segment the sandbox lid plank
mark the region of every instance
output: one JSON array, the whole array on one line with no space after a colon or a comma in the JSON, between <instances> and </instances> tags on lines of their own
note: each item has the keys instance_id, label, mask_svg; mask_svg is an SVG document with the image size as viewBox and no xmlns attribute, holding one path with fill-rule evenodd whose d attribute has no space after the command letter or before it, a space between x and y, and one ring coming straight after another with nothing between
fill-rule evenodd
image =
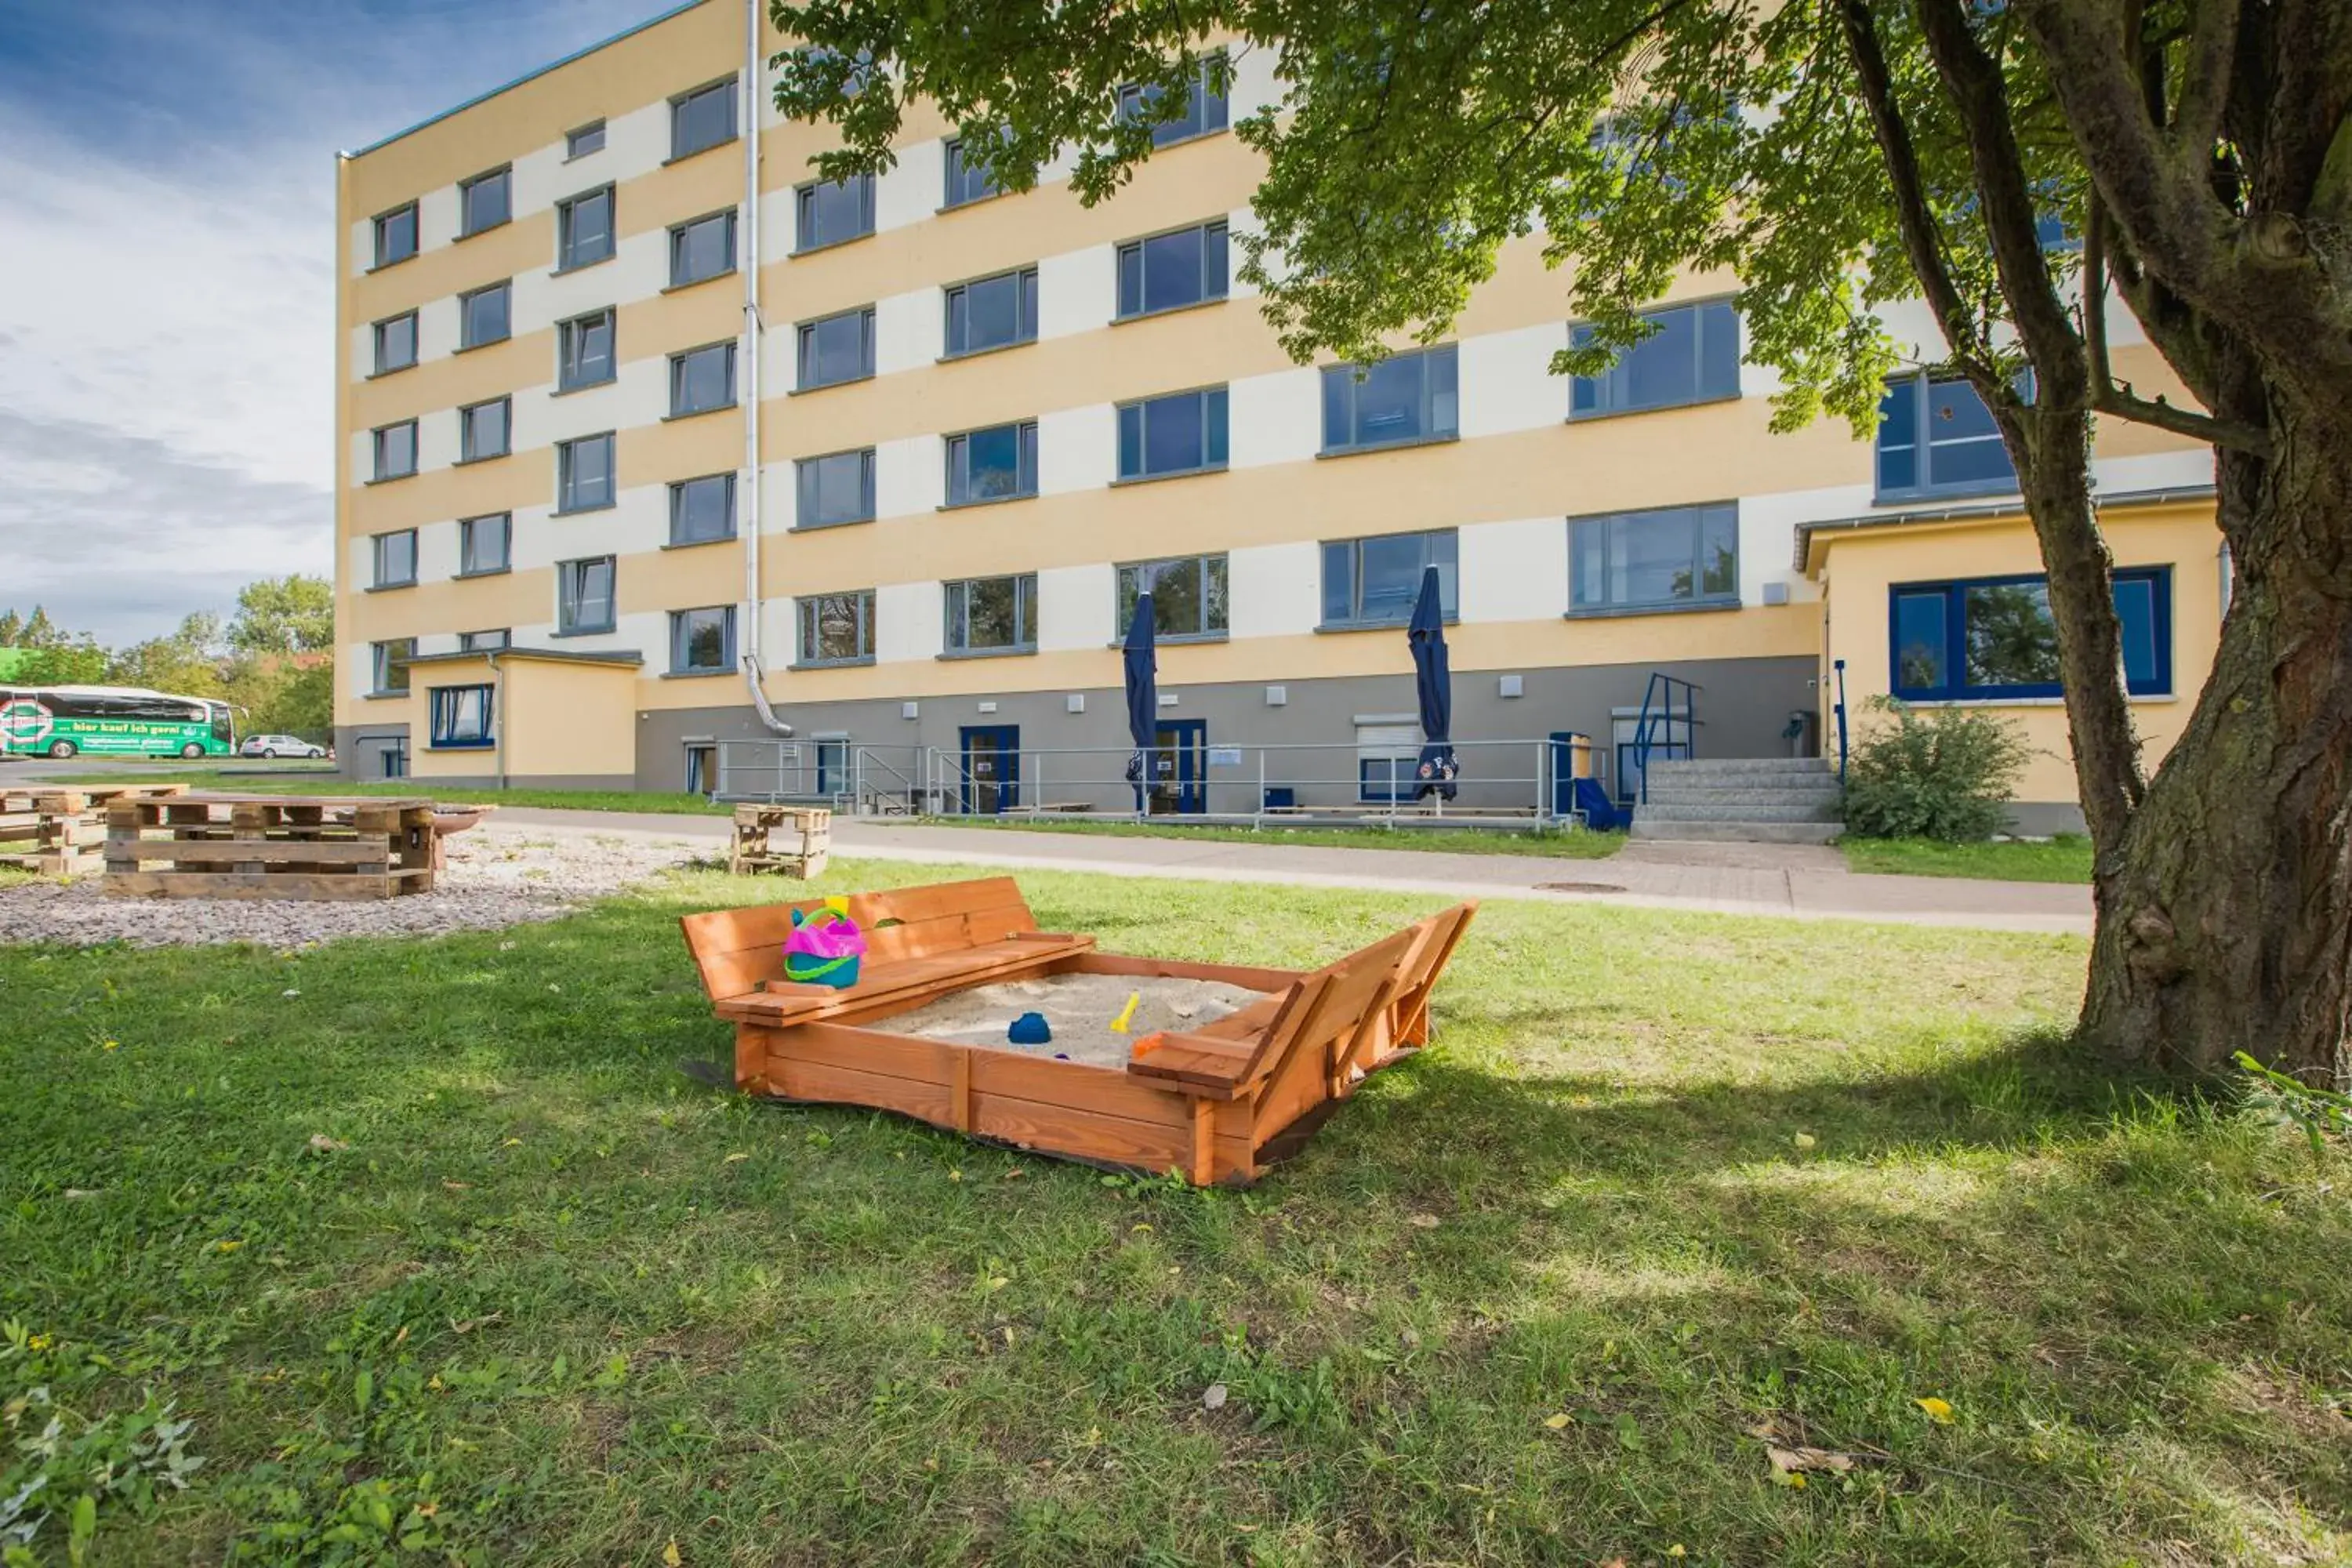
<instances>
[{"instance_id":1,"label":"sandbox lid plank","mask_svg":"<svg viewBox=\"0 0 2352 1568\"><path fill-rule=\"evenodd\" d=\"M1035 929L1035 922L1012 878L996 879L852 895L847 916L867 932L867 966L982 945ZM782 944L792 930L791 911L813 912L826 906L821 898L690 915L680 921L708 994L717 1003L757 991L762 982L782 977Z\"/></svg>"},{"instance_id":2,"label":"sandbox lid plank","mask_svg":"<svg viewBox=\"0 0 2352 1568\"><path fill-rule=\"evenodd\" d=\"M1010 938L979 947L866 967L857 986L839 988L782 983L782 987L727 997L716 1005L719 1016L738 1021L779 1026L804 1020L910 1010L935 996L1044 968L1092 944L1092 937L1068 936L1052 942Z\"/></svg>"}]
</instances>

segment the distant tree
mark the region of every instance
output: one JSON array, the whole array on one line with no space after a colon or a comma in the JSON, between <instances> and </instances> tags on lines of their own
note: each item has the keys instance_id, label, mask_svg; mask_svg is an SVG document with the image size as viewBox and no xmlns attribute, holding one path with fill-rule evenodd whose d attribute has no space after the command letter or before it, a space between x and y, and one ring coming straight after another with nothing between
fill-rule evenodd
<instances>
[{"instance_id":1,"label":"distant tree","mask_svg":"<svg viewBox=\"0 0 2352 1568\"><path fill-rule=\"evenodd\" d=\"M17 662L11 681L23 686L87 685L105 682L110 666L110 654L87 635L76 640L27 649L26 657Z\"/></svg>"},{"instance_id":2,"label":"distant tree","mask_svg":"<svg viewBox=\"0 0 2352 1568\"><path fill-rule=\"evenodd\" d=\"M0 612L0 647L17 647L19 643L24 625L22 618L14 608Z\"/></svg>"},{"instance_id":3,"label":"distant tree","mask_svg":"<svg viewBox=\"0 0 2352 1568\"><path fill-rule=\"evenodd\" d=\"M29 617L22 625L15 640L16 646L37 648L64 646L72 640L69 636L53 624L43 606L36 605Z\"/></svg>"},{"instance_id":4,"label":"distant tree","mask_svg":"<svg viewBox=\"0 0 2352 1568\"><path fill-rule=\"evenodd\" d=\"M299 574L251 582L239 592L236 610L226 634L231 647L245 653L290 655L327 650L333 645L334 617L332 585L325 578Z\"/></svg>"},{"instance_id":5,"label":"distant tree","mask_svg":"<svg viewBox=\"0 0 2352 1568\"><path fill-rule=\"evenodd\" d=\"M116 684L144 687L176 694L220 698L227 694L221 651L221 624L219 616L206 611L186 615L173 634L138 643L114 655L107 679Z\"/></svg>"}]
</instances>

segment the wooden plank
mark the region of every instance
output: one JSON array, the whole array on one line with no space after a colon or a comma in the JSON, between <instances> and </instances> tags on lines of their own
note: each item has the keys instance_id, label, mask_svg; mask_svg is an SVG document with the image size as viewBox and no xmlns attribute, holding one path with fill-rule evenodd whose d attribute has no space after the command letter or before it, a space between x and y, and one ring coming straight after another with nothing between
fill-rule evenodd
<instances>
[{"instance_id":1,"label":"wooden plank","mask_svg":"<svg viewBox=\"0 0 2352 1568\"><path fill-rule=\"evenodd\" d=\"M1070 966L1072 972L1120 975L1198 979L1222 982L1252 991L1278 994L1297 982L1306 971L1266 967L1141 957L1097 952Z\"/></svg>"},{"instance_id":2,"label":"wooden plank","mask_svg":"<svg viewBox=\"0 0 2352 1568\"><path fill-rule=\"evenodd\" d=\"M1203 1100L1195 1102L1192 1117L1192 1137L1190 1179L1196 1185L1210 1185L1215 1178L1215 1146L1213 1111L1211 1101Z\"/></svg>"},{"instance_id":3,"label":"wooden plank","mask_svg":"<svg viewBox=\"0 0 2352 1568\"><path fill-rule=\"evenodd\" d=\"M775 1031L750 1024L738 1024L736 1027L734 1079L738 1089L762 1092L767 1088L765 1071L768 1058L773 1047Z\"/></svg>"},{"instance_id":4,"label":"wooden plank","mask_svg":"<svg viewBox=\"0 0 2352 1568\"><path fill-rule=\"evenodd\" d=\"M848 916L868 932L869 958L877 962L914 955L922 933L892 934L925 921L975 917L934 933L934 946L958 941L969 946L1035 926L1012 879L997 878L852 895ZM791 912L824 908L822 899L688 915L680 922L709 996L716 1001L754 991L762 981L782 976L782 947L792 928Z\"/></svg>"},{"instance_id":5,"label":"wooden plank","mask_svg":"<svg viewBox=\"0 0 2352 1568\"><path fill-rule=\"evenodd\" d=\"M973 1064L974 1051L970 1048L954 1050L951 1058L951 1108L952 1124L960 1131L970 1132L974 1125Z\"/></svg>"},{"instance_id":6,"label":"wooden plank","mask_svg":"<svg viewBox=\"0 0 2352 1568\"><path fill-rule=\"evenodd\" d=\"M387 851L382 843L352 840L316 841L284 839L192 841L165 839L140 839L124 843L112 851L116 858L190 863L240 862L341 866L386 863Z\"/></svg>"},{"instance_id":7,"label":"wooden plank","mask_svg":"<svg viewBox=\"0 0 2352 1568\"><path fill-rule=\"evenodd\" d=\"M775 1025L822 1018L844 1021L909 1010L936 995L1025 973L1041 972L1079 947L1065 949L1009 942L969 953L953 953L878 968L869 978L862 972L859 985L844 989L794 985L783 992L760 992L721 999L713 1009L719 1016ZM1071 938L1073 943L1091 943L1092 938ZM830 991L830 996L809 994L814 991Z\"/></svg>"},{"instance_id":8,"label":"wooden plank","mask_svg":"<svg viewBox=\"0 0 2352 1568\"><path fill-rule=\"evenodd\" d=\"M108 896L200 898L344 901L388 898L402 889L404 879L394 876L350 875L316 876L285 873L244 876L229 873L119 872L109 869L102 890Z\"/></svg>"}]
</instances>

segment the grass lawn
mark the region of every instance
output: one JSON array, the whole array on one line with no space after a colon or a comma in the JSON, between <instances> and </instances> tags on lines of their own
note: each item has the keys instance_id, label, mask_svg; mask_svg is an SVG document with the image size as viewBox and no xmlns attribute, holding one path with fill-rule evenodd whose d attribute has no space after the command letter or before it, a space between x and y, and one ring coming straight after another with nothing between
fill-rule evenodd
<instances>
[{"instance_id":1,"label":"grass lawn","mask_svg":"<svg viewBox=\"0 0 2352 1568\"><path fill-rule=\"evenodd\" d=\"M348 942L308 953L0 949L0 1488L52 1413L81 1452L57 1458L41 1562L61 1562L77 1478L130 1442L122 1414L173 1402L200 1469L149 1511L115 1494L95 1510L91 1562L596 1563L949 1563L2208 1564L2341 1561L2352 1544L2352 1216L2344 1160L2226 1113L2071 1071L2053 1036L2079 994L2084 947L2074 939L1489 902L1439 995L1437 1047L1373 1079L1299 1158L1247 1193L1204 1193L1003 1152L871 1112L757 1105L698 1086L674 1064L726 1051L685 961L676 914L774 891L706 872L557 923L443 940ZM1038 873L1022 878L1043 923L1141 952L1313 963L1426 910L1428 900ZM1756 1432L1864 1459L1782 1486ZM822 888L936 879L935 868L840 864Z\"/></svg>"},{"instance_id":2,"label":"grass lawn","mask_svg":"<svg viewBox=\"0 0 2352 1568\"><path fill-rule=\"evenodd\" d=\"M271 795L416 796L471 803L486 802L519 806L622 812L731 815L733 805L714 805L699 795L679 792L580 791L533 789L444 789L431 778L362 783L342 780L328 771L308 775L280 772L253 773L236 769L178 768L158 763L152 768L73 774L39 780L45 785L103 783L184 781L196 790Z\"/></svg>"},{"instance_id":3,"label":"grass lawn","mask_svg":"<svg viewBox=\"0 0 2352 1568\"><path fill-rule=\"evenodd\" d=\"M2064 835L2044 842L2004 840L1958 845L1927 839L1861 839L1849 837L1839 841L1852 871L2007 880L2088 884L2092 879L2093 855L2089 840L2082 835Z\"/></svg>"},{"instance_id":4,"label":"grass lawn","mask_svg":"<svg viewBox=\"0 0 2352 1568\"><path fill-rule=\"evenodd\" d=\"M1099 819L1041 814L1035 816L925 818L926 825L1121 837L1184 838L1225 842L1385 849L1417 849L1454 853L1509 854L1595 860L1615 854L1627 840L1623 833L1581 832L1539 833L1491 829L1269 826L1264 829L1218 825L1186 825L1158 820Z\"/></svg>"}]
</instances>

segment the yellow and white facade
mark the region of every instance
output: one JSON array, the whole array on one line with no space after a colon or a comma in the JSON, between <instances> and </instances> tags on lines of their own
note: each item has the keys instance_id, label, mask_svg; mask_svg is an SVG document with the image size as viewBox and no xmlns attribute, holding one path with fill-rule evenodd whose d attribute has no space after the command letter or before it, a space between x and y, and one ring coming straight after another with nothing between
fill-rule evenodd
<instances>
[{"instance_id":1,"label":"yellow and white facade","mask_svg":"<svg viewBox=\"0 0 2352 1568\"><path fill-rule=\"evenodd\" d=\"M1884 485L1885 457L1837 425L1769 433L1770 372L1717 355L1706 395L1622 414L1584 405L1548 365L1572 330L1537 239L1513 243L1421 384L1418 440L1331 440L1326 367L1292 365L1229 268L1181 308L1135 311L1130 258L1146 239L1191 227L1246 231L1259 161L1216 124L1158 149L1117 198L1087 209L1050 168L1034 192L955 201L953 128L918 114L869 193L833 195L853 237L811 246L801 190L830 132L776 116L761 62L784 43L744 0L701 0L340 162L337 741L351 770L459 780L676 789L694 784L713 742L773 734L761 702L801 739L876 748L1125 747L1119 654L1122 566L1173 560L1217 575L1222 599L1159 648L1160 700L1213 747L1314 740L1341 745L1412 709L1411 668L1387 572L1409 547L1441 564L1451 592L1457 742L1620 731L1654 670L1696 682L1699 755L1788 755L1792 715L1817 744L1840 658L1853 705L1895 683L1889 594L1901 585L2031 574L2033 542L2012 495ZM2166 690L2145 698L2144 733L2167 744L2210 662L2222 592L2209 452L2159 432L2104 428L2097 470L2119 556L2164 565ZM1214 393L1224 409L1223 456L1171 477L1133 473L1135 403ZM2024 816L2063 820L2074 795L2048 699L1954 696L2017 709L2053 761L2029 782ZM1264 52L1238 55L1225 124L1275 96ZM2153 353L2118 318L2118 374L2179 395ZM982 297L1013 302L1015 342L967 353ZM816 458L833 491L833 520L800 515ZM1690 277L1661 308L1720 301L1723 280ZM679 270L680 249L725 240L723 271ZM576 323L606 321L610 374Z\"/></svg>"}]
</instances>

